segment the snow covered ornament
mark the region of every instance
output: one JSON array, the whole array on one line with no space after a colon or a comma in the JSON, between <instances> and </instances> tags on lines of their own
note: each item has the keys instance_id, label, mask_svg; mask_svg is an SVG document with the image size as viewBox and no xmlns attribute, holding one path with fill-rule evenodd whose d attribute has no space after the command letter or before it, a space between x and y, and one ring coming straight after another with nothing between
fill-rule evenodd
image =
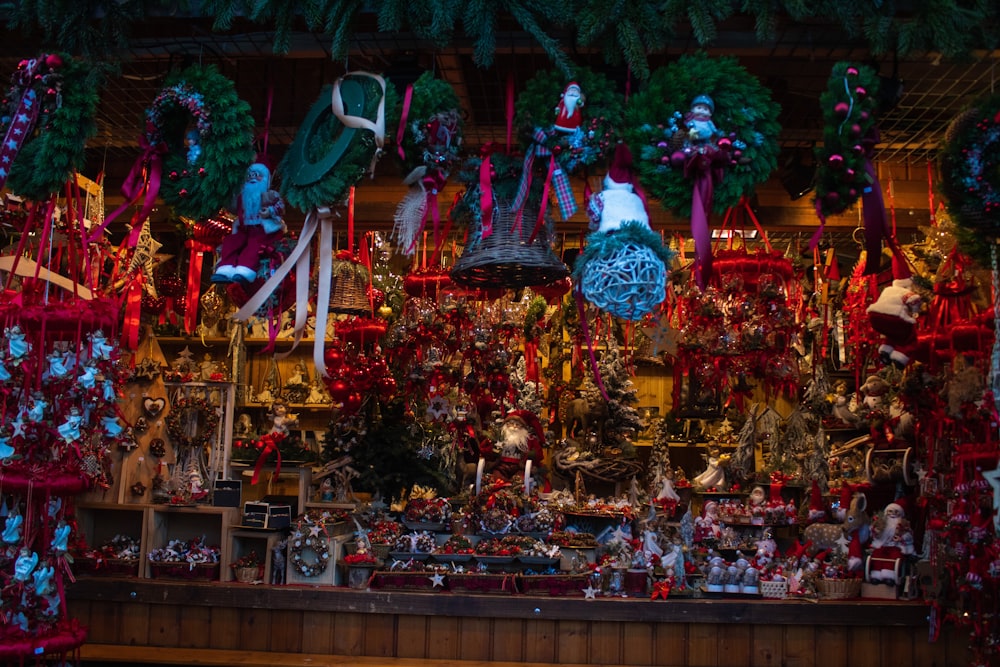
<instances>
[{"instance_id":1,"label":"snow covered ornament","mask_svg":"<svg viewBox=\"0 0 1000 667\"><path fill-rule=\"evenodd\" d=\"M659 236L651 230L644 197L640 195L629 149L625 144L619 144L615 151L612 165L604 181L604 189L592 197L588 205L593 233L588 236L587 245L575 264L574 278L583 297L601 309L623 319L638 320L655 309L664 300L668 270L675 254L664 246Z\"/></svg>"}]
</instances>

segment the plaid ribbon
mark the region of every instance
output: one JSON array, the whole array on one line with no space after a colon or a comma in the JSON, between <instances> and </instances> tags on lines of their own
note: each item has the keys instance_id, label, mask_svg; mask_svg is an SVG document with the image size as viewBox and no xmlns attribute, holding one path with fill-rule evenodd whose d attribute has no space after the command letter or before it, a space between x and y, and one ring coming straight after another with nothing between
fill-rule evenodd
<instances>
[{"instance_id":1,"label":"plaid ribbon","mask_svg":"<svg viewBox=\"0 0 1000 667\"><path fill-rule=\"evenodd\" d=\"M536 128L533 135L533 144L526 154L523 169L523 173L517 194L513 203L514 210L520 210L525 204L530 189L532 169L535 157L548 157L550 162L545 191L551 185L555 193L563 220L570 218L578 209L567 175L559 168L551 151L544 144L547 135L543 129ZM542 206L539 215L540 222L544 219L544 206ZM537 224L532 236L532 241L537 232L541 224ZM542 200L548 199L546 194Z\"/></svg>"}]
</instances>

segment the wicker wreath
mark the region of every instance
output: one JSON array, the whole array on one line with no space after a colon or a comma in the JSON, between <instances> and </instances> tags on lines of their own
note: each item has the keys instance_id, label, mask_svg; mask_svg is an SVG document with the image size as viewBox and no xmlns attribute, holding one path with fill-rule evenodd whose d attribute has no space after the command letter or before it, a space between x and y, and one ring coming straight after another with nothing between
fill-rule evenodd
<instances>
[{"instance_id":1,"label":"wicker wreath","mask_svg":"<svg viewBox=\"0 0 1000 667\"><path fill-rule=\"evenodd\" d=\"M99 76L95 68L67 56L49 54L32 61L23 61L12 77L12 83L3 99L3 110L0 116L0 133L5 135L13 121L24 94L31 91L40 107L34 133L26 138L11 169L7 184L12 191L29 199L39 201L60 190L72 173L82 167L85 160L85 143L95 133L94 117L98 100ZM47 70L38 77L28 75L33 64Z\"/></svg>"},{"instance_id":2,"label":"wicker wreath","mask_svg":"<svg viewBox=\"0 0 1000 667\"><path fill-rule=\"evenodd\" d=\"M871 144L877 104L878 77L873 69L842 62L835 65L828 81L827 89L821 97L824 121L824 143L816 151L817 166L814 202L823 216L839 214L852 207L870 183L865 164L868 158L865 144Z\"/></svg>"},{"instance_id":3,"label":"wicker wreath","mask_svg":"<svg viewBox=\"0 0 1000 667\"><path fill-rule=\"evenodd\" d=\"M169 413L165 416L165 420L169 437L175 447L197 447L204 446L210 442L219 424L220 419L217 409L204 399L198 398L180 398L171 404ZM185 436L182 416L190 409L196 410L203 420L194 437Z\"/></svg>"},{"instance_id":4,"label":"wicker wreath","mask_svg":"<svg viewBox=\"0 0 1000 667\"><path fill-rule=\"evenodd\" d=\"M324 525L318 524L322 529L314 535L311 531L303 534L301 525L291 542L290 556L293 567L302 576L310 578L319 576L325 572L329 564L330 559L329 544ZM304 552L312 551L316 557L315 561L308 563L304 557Z\"/></svg>"},{"instance_id":5,"label":"wicker wreath","mask_svg":"<svg viewBox=\"0 0 1000 667\"><path fill-rule=\"evenodd\" d=\"M214 66L192 66L170 77L145 114L147 128L145 140L149 146L166 148L165 177L160 187L160 194L178 215L196 220L209 217L228 205L244 181L247 167L252 163L255 156L252 143L254 122L248 104L237 96L233 83L218 72Z\"/></svg>"},{"instance_id":6,"label":"wicker wreath","mask_svg":"<svg viewBox=\"0 0 1000 667\"><path fill-rule=\"evenodd\" d=\"M954 120L949 128L941 159L942 189L947 198L948 209L958 228L960 241L964 250L981 259L989 257L988 247L1000 234L1000 95L993 95L978 101L968 110Z\"/></svg>"},{"instance_id":7,"label":"wicker wreath","mask_svg":"<svg viewBox=\"0 0 1000 667\"><path fill-rule=\"evenodd\" d=\"M737 204L742 196L751 194L756 185L767 180L777 163L779 125L777 121L779 107L771 98L770 92L731 57L711 58L703 53L683 56L669 65L654 72L644 90L632 96L625 113L626 138L635 157L642 183L650 195L682 217L690 216L692 199L692 182L685 172L685 165L671 160L678 149L674 141L680 133L675 131L682 112L688 110L695 97L707 94L714 102L715 108L712 120L732 146L732 162L726 168L724 178L714 187L713 208L718 214Z\"/></svg>"}]
</instances>

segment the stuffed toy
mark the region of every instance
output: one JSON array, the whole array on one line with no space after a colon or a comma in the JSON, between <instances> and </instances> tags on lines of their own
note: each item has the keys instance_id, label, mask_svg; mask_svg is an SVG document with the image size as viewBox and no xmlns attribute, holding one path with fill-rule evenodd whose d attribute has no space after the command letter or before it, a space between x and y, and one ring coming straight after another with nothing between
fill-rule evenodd
<instances>
[{"instance_id":1,"label":"stuffed toy","mask_svg":"<svg viewBox=\"0 0 1000 667\"><path fill-rule=\"evenodd\" d=\"M884 337L884 341L877 351L884 363L891 363L900 368L904 367L909 363L911 350L917 341L916 322L923 300L921 296L913 290L912 280L908 278L896 278L889 286L885 287L875 302L868 307L867 312L872 328Z\"/></svg>"}]
</instances>

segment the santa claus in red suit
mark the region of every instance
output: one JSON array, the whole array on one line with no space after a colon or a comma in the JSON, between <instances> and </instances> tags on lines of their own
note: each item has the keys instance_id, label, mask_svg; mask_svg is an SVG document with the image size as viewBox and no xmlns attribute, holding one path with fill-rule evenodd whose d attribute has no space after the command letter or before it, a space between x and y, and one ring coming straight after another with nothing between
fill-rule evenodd
<instances>
[{"instance_id":1,"label":"santa claus in red suit","mask_svg":"<svg viewBox=\"0 0 1000 667\"><path fill-rule=\"evenodd\" d=\"M543 444L545 440L544 431L537 416L526 410L516 410L507 414L501 426L500 449L500 458L494 470L495 473L509 479L518 473L523 475L526 461L531 460L533 471L538 471L544 459Z\"/></svg>"},{"instance_id":2,"label":"santa claus in red suit","mask_svg":"<svg viewBox=\"0 0 1000 667\"><path fill-rule=\"evenodd\" d=\"M556 130L567 132L574 132L582 125L582 108L585 103L585 98L578 83L570 82L565 89L556 108L557 117L554 126Z\"/></svg>"}]
</instances>

